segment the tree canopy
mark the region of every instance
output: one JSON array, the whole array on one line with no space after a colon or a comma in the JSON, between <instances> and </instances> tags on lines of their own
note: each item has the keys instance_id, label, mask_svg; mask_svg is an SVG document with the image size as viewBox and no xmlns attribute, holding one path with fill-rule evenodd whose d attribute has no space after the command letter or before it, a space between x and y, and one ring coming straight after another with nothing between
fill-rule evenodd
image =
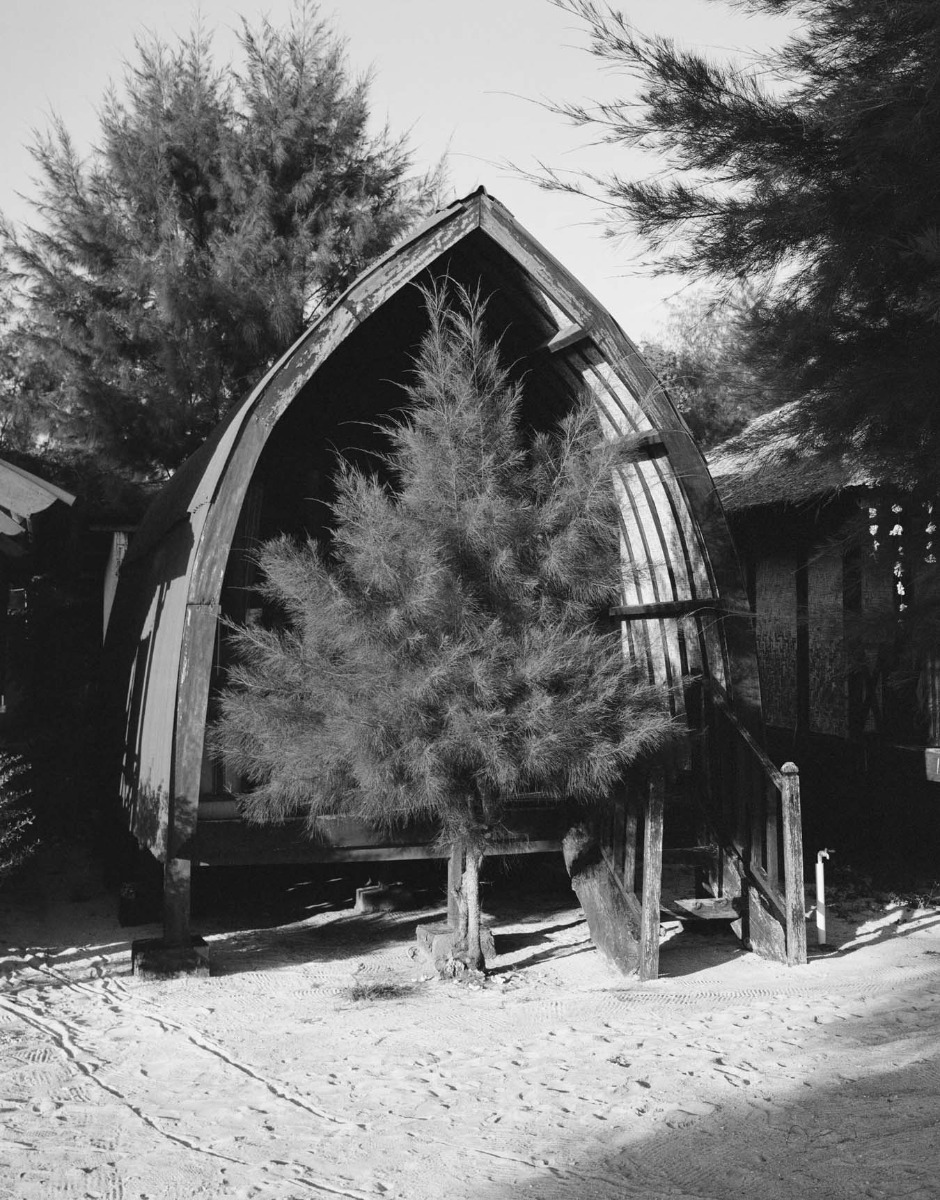
<instances>
[{"instance_id":1,"label":"tree canopy","mask_svg":"<svg viewBox=\"0 0 940 1200\"><path fill-rule=\"evenodd\" d=\"M747 360L748 325L757 299L746 287L729 297L700 289L690 292L681 301L671 304L668 318L660 335L642 344L644 358L663 383L702 450L706 451L741 431L751 419L773 403L773 398Z\"/></svg>"},{"instance_id":2,"label":"tree canopy","mask_svg":"<svg viewBox=\"0 0 940 1200\"><path fill-rule=\"evenodd\" d=\"M31 147L39 172L34 224L24 229L0 225L0 245L7 278L18 290L18 318L5 330L5 346L16 362L18 388L11 400L19 418L25 393L33 410L33 430L53 443L91 449L134 469L170 471L197 446L234 400L250 389L300 332L312 313L335 298L368 261L387 249L436 199L436 176L414 177L405 140L369 128L369 77L351 77L343 42L310 3L301 2L286 28L242 22L237 68L217 65L210 36L198 29L171 46L152 38L140 41L120 87L111 87L102 103L98 146L83 160L61 117Z\"/></svg>"},{"instance_id":3,"label":"tree canopy","mask_svg":"<svg viewBox=\"0 0 940 1200\"><path fill-rule=\"evenodd\" d=\"M587 399L552 433L537 434L529 445L520 424L520 395L485 337L481 308L470 298L451 308L439 293L429 298L430 330L420 351L406 417L388 429L390 484L341 464L332 547L276 540L261 551L266 600L283 614L280 625L243 627L234 637L238 658L224 695L214 744L251 786L244 800L247 815L266 822L304 811L313 825L322 814L343 810L383 825L423 816L439 821L442 840L466 851L471 965L479 965L479 929L474 930L476 870L514 795L535 790L559 799L596 803L608 794L627 764L662 741L672 725L661 693L636 681L605 615L621 589L618 524L612 474L619 443L605 440Z\"/></svg>"},{"instance_id":4,"label":"tree canopy","mask_svg":"<svg viewBox=\"0 0 940 1200\"><path fill-rule=\"evenodd\" d=\"M624 15L589 0L553 0L587 22L594 55L640 80L640 96L601 105L561 104L557 111L613 143L655 151L665 169L640 180L619 175L575 181L549 170L543 186L593 193L603 198L611 231L637 230L657 254L660 269L763 286L748 332L748 357L780 399L795 399L799 427L825 445L852 449L890 466L897 480L936 489L940 469L940 224L940 7L932 0L739 0L745 10L796 15L802 28L757 68L721 64L634 29Z\"/></svg>"}]
</instances>

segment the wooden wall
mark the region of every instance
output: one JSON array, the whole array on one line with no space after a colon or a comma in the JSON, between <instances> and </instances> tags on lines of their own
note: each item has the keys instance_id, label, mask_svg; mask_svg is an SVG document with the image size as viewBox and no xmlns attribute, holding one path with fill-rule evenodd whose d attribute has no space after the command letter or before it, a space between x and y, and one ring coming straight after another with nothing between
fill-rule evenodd
<instances>
[{"instance_id":1,"label":"wooden wall","mask_svg":"<svg viewBox=\"0 0 940 1200\"><path fill-rule=\"evenodd\" d=\"M796 580L797 560L795 551L778 551L758 555L752 552L755 586L754 598L758 654L761 676L761 687L765 720L768 726L794 728L797 722L797 633Z\"/></svg>"}]
</instances>

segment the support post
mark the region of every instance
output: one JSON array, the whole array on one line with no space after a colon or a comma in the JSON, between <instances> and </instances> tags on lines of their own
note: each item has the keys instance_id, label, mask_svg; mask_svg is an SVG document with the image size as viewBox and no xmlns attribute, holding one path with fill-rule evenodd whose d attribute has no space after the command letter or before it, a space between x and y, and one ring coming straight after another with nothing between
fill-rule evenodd
<instances>
[{"instance_id":1,"label":"support post","mask_svg":"<svg viewBox=\"0 0 940 1200\"><path fill-rule=\"evenodd\" d=\"M153 978L172 978L186 975L206 977L210 974L208 947L202 938L192 936L190 927L191 860L177 857L167 859L164 865L164 938L134 940L132 944L132 974Z\"/></svg>"},{"instance_id":2,"label":"support post","mask_svg":"<svg viewBox=\"0 0 940 1200\"><path fill-rule=\"evenodd\" d=\"M638 970L640 980L654 979L658 976L663 832L663 819L665 782L663 769L657 769L651 773L645 815L644 834L643 884L640 947Z\"/></svg>"},{"instance_id":3,"label":"support post","mask_svg":"<svg viewBox=\"0 0 940 1200\"><path fill-rule=\"evenodd\" d=\"M189 946L191 941L190 916L191 894L191 863L189 859L175 858L168 858L164 867L164 942L167 947Z\"/></svg>"},{"instance_id":4,"label":"support post","mask_svg":"<svg viewBox=\"0 0 940 1200\"><path fill-rule=\"evenodd\" d=\"M783 786L781 791L782 811L785 907L786 915L786 956L789 965L805 964L807 960L801 814L799 772L795 763L787 762L782 766Z\"/></svg>"},{"instance_id":5,"label":"support post","mask_svg":"<svg viewBox=\"0 0 940 1200\"><path fill-rule=\"evenodd\" d=\"M456 927L458 919L458 893L461 887L464 870L465 856L462 847L454 844L448 859L447 874L447 923L452 929Z\"/></svg>"}]
</instances>

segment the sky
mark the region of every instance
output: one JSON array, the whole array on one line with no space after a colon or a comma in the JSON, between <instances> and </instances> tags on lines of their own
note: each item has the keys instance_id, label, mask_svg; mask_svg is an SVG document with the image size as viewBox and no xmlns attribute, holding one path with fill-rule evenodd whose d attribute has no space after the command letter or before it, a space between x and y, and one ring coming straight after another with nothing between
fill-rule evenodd
<instances>
[{"instance_id":1,"label":"sky","mask_svg":"<svg viewBox=\"0 0 940 1200\"><path fill-rule=\"evenodd\" d=\"M645 177L662 164L618 147L598 146L544 107L541 100L582 101L633 95L636 83L606 69L588 53L584 25L544 0L323 0L319 9L347 39L352 69L373 71L372 108L377 123L387 119L393 132L409 131L417 167L427 167L448 152L450 186L456 198L484 185L603 303L636 341L656 334L685 281L651 277L640 268L641 247L602 238L596 208L589 201L543 192L513 171L508 163L530 170L540 161L566 171L615 170ZM134 59L136 38L149 32L169 40L190 30L198 16L214 32L220 61L232 60L241 15L253 23L264 13L277 25L288 22L292 0L0 0L0 211L16 222L28 219L33 163L26 148L35 130L48 129L51 113L59 113L83 153L95 143L98 104L110 81L119 85L126 63ZM785 19L747 16L719 0L632 0L620 6L639 30L675 37L681 45L747 63L784 39L792 27Z\"/></svg>"}]
</instances>

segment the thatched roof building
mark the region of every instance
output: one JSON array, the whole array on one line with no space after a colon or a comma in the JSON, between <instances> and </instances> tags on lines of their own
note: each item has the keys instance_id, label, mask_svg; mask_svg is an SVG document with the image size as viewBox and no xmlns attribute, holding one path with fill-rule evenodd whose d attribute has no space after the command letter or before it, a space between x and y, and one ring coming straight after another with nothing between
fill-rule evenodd
<instances>
[{"instance_id":1,"label":"thatched roof building","mask_svg":"<svg viewBox=\"0 0 940 1200\"><path fill-rule=\"evenodd\" d=\"M861 865L905 873L922 855L931 828L940 836L935 784L940 734L940 678L936 656L911 643L911 634L923 643L923 627L912 628L911 605L936 591L935 504L901 485L884 464L866 463L850 452L839 455L816 450L800 429L794 404L760 416L709 455L709 463L738 547L754 617L765 718L772 757L794 757L801 765L806 836L818 845L835 845Z\"/></svg>"}]
</instances>

